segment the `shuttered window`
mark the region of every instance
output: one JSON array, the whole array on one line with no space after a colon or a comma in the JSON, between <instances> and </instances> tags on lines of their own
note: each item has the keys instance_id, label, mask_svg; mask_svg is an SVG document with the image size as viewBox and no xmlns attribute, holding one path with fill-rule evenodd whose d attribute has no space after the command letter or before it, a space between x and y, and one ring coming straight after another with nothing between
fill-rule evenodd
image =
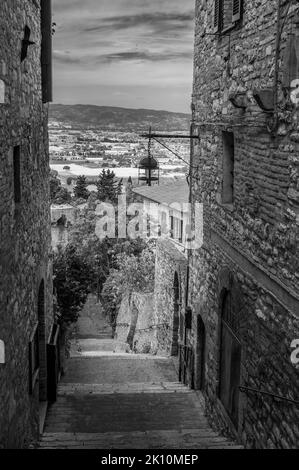
<instances>
[{"instance_id":1,"label":"shuttered window","mask_svg":"<svg viewBox=\"0 0 299 470\"><path fill-rule=\"evenodd\" d=\"M215 33L219 32L222 28L221 27L221 12L223 4L223 0L215 0L214 17L214 31Z\"/></svg>"},{"instance_id":2,"label":"shuttered window","mask_svg":"<svg viewBox=\"0 0 299 470\"><path fill-rule=\"evenodd\" d=\"M237 22L241 20L242 16L243 6L243 0L214 0L214 33L219 33L234 26Z\"/></svg>"},{"instance_id":3,"label":"shuttered window","mask_svg":"<svg viewBox=\"0 0 299 470\"><path fill-rule=\"evenodd\" d=\"M241 0L232 0L232 23L233 23L240 20L241 19L242 9L242 5L243 1Z\"/></svg>"},{"instance_id":4,"label":"shuttered window","mask_svg":"<svg viewBox=\"0 0 299 470\"><path fill-rule=\"evenodd\" d=\"M44 103L51 102L52 100L52 15L51 0L41 0L41 31L42 35L41 52L42 83L42 99Z\"/></svg>"}]
</instances>

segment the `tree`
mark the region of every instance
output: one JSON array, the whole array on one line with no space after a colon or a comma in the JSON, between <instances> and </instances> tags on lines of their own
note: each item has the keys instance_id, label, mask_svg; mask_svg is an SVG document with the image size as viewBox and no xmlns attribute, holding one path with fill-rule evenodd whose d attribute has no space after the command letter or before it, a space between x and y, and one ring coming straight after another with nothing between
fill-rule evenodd
<instances>
[{"instance_id":1,"label":"tree","mask_svg":"<svg viewBox=\"0 0 299 470\"><path fill-rule=\"evenodd\" d=\"M103 307L110 322L114 329L116 325L116 320L123 296L128 294L129 298L133 292L137 292L148 293L153 292L154 288L155 264L155 254L150 244L137 255L124 253L118 254L116 258L116 267L112 269L103 287L102 294Z\"/></svg>"},{"instance_id":2,"label":"tree","mask_svg":"<svg viewBox=\"0 0 299 470\"><path fill-rule=\"evenodd\" d=\"M81 175L82 176L78 176L74 189L74 193L76 198L79 198L87 200L89 196L89 192L87 189L88 184L85 176Z\"/></svg>"},{"instance_id":3,"label":"tree","mask_svg":"<svg viewBox=\"0 0 299 470\"><path fill-rule=\"evenodd\" d=\"M61 187L59 191L57 193L53 202L59 205L71 202L72 198L71 195L66 188L62 187Z\"/></svg>"},{"instance_id":4,"label":"tree","mask_svg":"<svg viewBox=\"0 0 299 470\"><path fill-rule=\"evenodd\" d=\"M118 199L118 195L121 194L122 186L122 179L118 183L114 172L109 170L102 170L102 172L99 176L97 183L97 187L98 199L101 201L109 201L113 203L113 204L117 204Z\"/></svg>"},{"instance_id":5,"label":"tree","mask_svg":"<svg viewBox=\"0 0 299 470\"><path fill-rule=\"evenodd\" d=\"M50 175L50 181L49 179L50 187L50 197L52 202L53 202L57 194L61 188L61 184L60 180L54 172L51 172Z\"/></svg>"},{"instance_id":6,"label":"tree","mask_svg":"<svg viewBox=\"0 0 299 470\"><path fill-rule=\"evenodd\" d=\"M77 321L81 309L86 301L94 275L93 269L78 251L74 245L68 245L65 249L61 249L54 255L53 268L54 275L53 278L53 284L56 295L60 318L61 323L65 325Z\"/></svg>"},{"instance_id":7,"label":"tree","mask_svg":"<svg viewBox=\"0 0 299 470\"><path fill-rule=\"evenodd\" d=\"M76 247L82 258L86 260L93 269L95 276L91 285L92 291L101 292L102 287L109 275L111 269L117 268L117 256L123 253L129 256L132 255L138 256L147 246L145 240L138 238L134 240L130 240L114 238L99 239L96 234L96 226L97 216L94 209L94 203L89 200L90 206L81 211L69 232L69 242Z\"/></svg>"}]
</instances>

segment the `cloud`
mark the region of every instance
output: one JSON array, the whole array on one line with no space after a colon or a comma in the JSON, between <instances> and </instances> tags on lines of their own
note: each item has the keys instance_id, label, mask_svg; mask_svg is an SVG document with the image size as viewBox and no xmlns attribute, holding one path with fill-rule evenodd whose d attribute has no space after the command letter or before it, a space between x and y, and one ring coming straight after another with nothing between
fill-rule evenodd
<instances>
[{"instance_id":1,"label":"cloud","mask_svg":"<svg viewBox=\"0 0 299 470\"><path fill-rule=\"evenodd\" d=\"M115 31L140 28L145 28L156 34L168 34L171 32L177 32L177 30L185 30L187 25L194 21L194 14L192 10L187 13L179 13L175 12L173 13L161 12L145 13L133 15L124 15L92 20L94 24L84 28L83 31L88 32L103 32L106 30L111 30Z\"/></svg>"},{"instance_id":2,"label":"cloud","mask_svg":"<svg viewBox=\"0 0 299 470\"><path fill-rule=\"evenodd\" d=\"M81 58L77 56L77 57L70 53L70 51L64 51L54 50L53 53L53 58L56 63L67 64L78 64L82 63L82 58Z\"/></svg>"},{"instance_id":3,"label":"cloud","mask_svg":"<svg viewBox=\"0 0 299 470\"><path fill-rule=\"evenodd\" d=\"M153 52L139 51L127 51L123 52L118 52L102 55L104 56L99 57L99 62L115 62L124 61L122 62L131 61L144 61L155 62L175 60L190 60L192 57L192 53L179 52L171 51L162 51L158 53Z\"/></svg>"},{"instance_id":4,"label":"cloud","mask_svg":"<svg viewBox=\"0 0 299 470\"><path fill-rule=\"evenodd\" d=\"M134 90L139 89L138 104L148 107L151 99L156 100L160 107L174 109L176 105L174 98L177 94L178 110L189 111L192 78L194 19L195 0L53 0L54 20L57 24L54 40L54 77L56 94L62 102L76 102L87 102L88 97L94 95L108 99L114 97L113 105L117 105L117 97L123 106L130 107L130 99L133 106L137 98ZM181 109L185 99L186 107Z\"/></svg>"}]
</instances>

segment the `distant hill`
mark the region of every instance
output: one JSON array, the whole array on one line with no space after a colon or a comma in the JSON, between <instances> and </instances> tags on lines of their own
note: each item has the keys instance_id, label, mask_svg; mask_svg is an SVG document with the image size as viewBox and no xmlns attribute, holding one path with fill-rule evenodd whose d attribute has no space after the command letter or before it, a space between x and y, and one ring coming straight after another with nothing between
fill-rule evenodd
<instances>
[{"instance_id":1,"label":"distant hill","mask_svg":"<svg viewBox=\"0 0 299 470\"><path fill-rule=\"evenodd\" d=\"M157 131L189 131L190 121L191 116L187 114L164 111L141 109L130 109L105 106L83 105L70 105L52 104L50 107L50 123L56 121L64 125L70 125L74 128L82 129L95 128L102 130L112 130L133 132L136 131L147 131L150 125Z\"/></svg>"}]
</instances>

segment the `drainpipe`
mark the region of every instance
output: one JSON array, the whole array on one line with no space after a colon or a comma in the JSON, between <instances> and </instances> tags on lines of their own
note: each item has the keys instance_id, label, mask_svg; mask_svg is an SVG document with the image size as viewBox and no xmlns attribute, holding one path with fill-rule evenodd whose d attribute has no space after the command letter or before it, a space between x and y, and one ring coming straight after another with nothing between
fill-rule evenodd
<instances>
[{"instance_id":1,"label":"drainpipe","mask_svg":"<svg viewBox=\"0 0 299 470\"><path fill-rule=\"evenodd\" d=\"M280 48L281 40L281 12L282 0L278 0L277 11L277 18L276 33L275 56L275 60L274 83L274 114L273 133L277 131L278 125L278 93L279 71Z\"/></svg>"}]
</instances>

